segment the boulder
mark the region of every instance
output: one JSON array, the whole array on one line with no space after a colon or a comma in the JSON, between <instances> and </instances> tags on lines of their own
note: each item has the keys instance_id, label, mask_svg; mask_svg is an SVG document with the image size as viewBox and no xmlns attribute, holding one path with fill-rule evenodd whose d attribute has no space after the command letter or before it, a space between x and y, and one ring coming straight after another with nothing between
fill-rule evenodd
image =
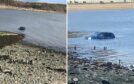
<instances>
[{"instance_id":1,"label":"boulder","mask_svg":"<svg viewBox=\"0 0 134 84\"><path fill-rule=\"evenodd\" d=\"M101 80L102 84L110 84L110 82L106 80L102 80L102 82Z\"/></svg>"}]
</instances>

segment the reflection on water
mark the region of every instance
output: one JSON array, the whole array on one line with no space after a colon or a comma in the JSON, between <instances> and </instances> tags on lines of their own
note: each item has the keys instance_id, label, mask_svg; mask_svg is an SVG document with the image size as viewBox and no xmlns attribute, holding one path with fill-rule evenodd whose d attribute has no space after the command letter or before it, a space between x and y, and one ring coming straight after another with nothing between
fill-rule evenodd
<instances>
[{"instance_id":1,"label":"reflection on water","mask_svg":"<svg viewBox=\"0 0 134 84\"><path fill-rule=\"evenodd\" d=\"M134 38L133 40L134 32L133 34L134 28L134 10L95 10L91 11L70 11L68 15L69 17L69 31L73 31L73 32L77 31L82 32L84 31L92 33L95 32L112 32L114 33L116 38L115 39L107 40L86 40L85 37L86 35L79 38L70 38L69 41L69 45L76 45L81 47L83 49L78 51L84 53L82 52L88 53L80 56L83 57L87 57L87 58L91 56L95 57L96 56L99 58L101 57L97 54L97 56L94 52L93 56L92 53L89 51L95 46L99 48L97 49L102 49L103 51L104 46L106 46L108 50L112 50L111 53L113 52L117 52L111 55L107 56L103 56L107 61L111 61L118 62L118 60L122 60L123 62L123 64L133 64L134 62L134 56L133 58L134 50Z\"/></svg>"},{"instance_id":2,"label":"reflection on water","mask_svg":"<svg viewBox=\"0 0 134 84\"><path fill-rule=\"evenodd\" d=\"M66 43L65 36L66 38L65 32L66 34L66 18L65 14L53 13L36 12L26 11L10 10L0 10L0 31L3 31L18 32L20 33L20 32L18 29L21 26L26 27L26 30L24 32L21 32L22 33L24 33L26 35L26 39L25 40L35 44L47 47L50 46L48 47L64 48L65 50Z\"/></svg>"}]
</instances>

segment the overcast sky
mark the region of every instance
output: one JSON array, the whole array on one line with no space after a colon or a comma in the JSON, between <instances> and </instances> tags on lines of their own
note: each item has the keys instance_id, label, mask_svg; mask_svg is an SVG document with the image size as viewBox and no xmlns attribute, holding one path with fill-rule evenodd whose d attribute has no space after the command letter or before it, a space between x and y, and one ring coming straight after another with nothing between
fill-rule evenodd
<instances>
[{"instance_id":1,"label":"overcast sky","mask_svg":"<svg viewBox=\"0 0 134 84\"><path fill-rule=\"evenodd\" d=\"M21 0L19 1L23 1L28 2L26 1L31 2L44 2L57 3L64 3L65 5L66 1L67 0Z\"/></svg>"}]
</instances>

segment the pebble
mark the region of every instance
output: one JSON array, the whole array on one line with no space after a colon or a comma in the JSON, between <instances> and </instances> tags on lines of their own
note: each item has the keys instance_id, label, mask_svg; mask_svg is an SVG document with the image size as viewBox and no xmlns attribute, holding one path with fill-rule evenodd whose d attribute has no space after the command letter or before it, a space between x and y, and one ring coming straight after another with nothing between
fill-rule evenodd
<instances>
[{"instance_id":1,"label":"pebble","mask_svg":"<svg viewBox=\"0 0 134 84\"><path fill-rule=\"evenodd\" d=\"M85 67L82 69L86 71L89 69Z\"/></svg>"},{"instance_id":2,"label":"pebble","mask_svg":"<svg viewBox=\"0 0 134 84\"><path fill-rule=\"evenodd\" d=\"M12 75L12 71L9 69L5 69L4 68L3 73L7 74Z\"/></svg>"}]
</instances>

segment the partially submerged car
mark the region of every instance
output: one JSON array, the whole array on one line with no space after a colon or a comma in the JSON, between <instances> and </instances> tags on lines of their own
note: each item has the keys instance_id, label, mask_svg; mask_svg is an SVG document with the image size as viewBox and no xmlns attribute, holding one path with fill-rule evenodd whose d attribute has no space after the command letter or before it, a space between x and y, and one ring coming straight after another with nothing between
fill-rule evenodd
<instances>
[{"instance_id":1,"label":"partially submerged car","mask_svg":"<svg viewBox=\"0 0 134 84\"><path fill-rule=\"evenodd\" d=\"M90 38L93 39L114 39L115 37L115 35L111 32L96 32L92 34Z\"/></svg>"},{"instance_id":2,"label":"partially submerged car","mask_svg":"<svg viewBox=\"0 0 134 84\"><path fill-rule=\"evenodd\" d=\"M23 31L27 30L26 29L26 28L22 26L18 28L18 30Z\"/></svg>"}]
</instances>

